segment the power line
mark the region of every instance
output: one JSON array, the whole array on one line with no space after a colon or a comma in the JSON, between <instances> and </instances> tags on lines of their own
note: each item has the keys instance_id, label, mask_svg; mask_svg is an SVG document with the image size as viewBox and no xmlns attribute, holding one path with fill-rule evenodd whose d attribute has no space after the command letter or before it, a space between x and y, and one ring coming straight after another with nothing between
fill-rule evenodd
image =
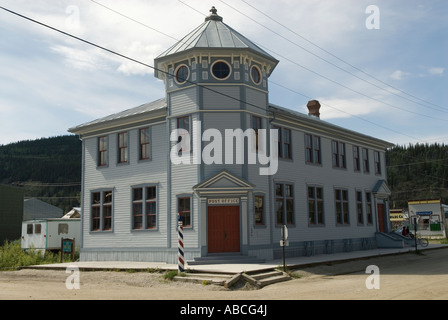
<instances>
[{"instance_id":1,"label":"power line","mask_svg":"<svg viewBox=\"0 0 448 320\"><path fill-rule=\"evenodd\" d=\"M280 22L274 19L269 15L263 12L254 6L250 4L244 0L240 0L267 18L276 23L300 38L333 57L351 67L362 73L379 82L397 91L428 104L444 109L446 108L425 100L419 98L413 95L395 87L381 80L348 62L339 57L318 45L298 33ZM409 101L422 105L422 104L416 102L407 98L400 96L397 94L383 88L379 89L385 90L390 93L398 96ZM442 111L447 112L446 110L439 110L432 108L430 108L438 111ZM333 65L333 64L329 62L325 59L318 57L325 61ZM308 52L309 51L299 46L303 49ZM311 54L318 56L312 53ZM362 79L360 80L367 81ZM221 2L225 3L221 0Z\"/></svg>"},{"instance_id":2,"label":"power line","mask_svg":"<svg viewBox=\"0 0 448 320\"><path fill-rule=\"evenodd\" d=\"M369 96L357 90L351 88L341 83L321 74L286 57L272 50L261 45L257 44L264 49L271 52L276 55L320 77L324 78L324 79L344 88L367 98L387 105L393 108L417 115L429 118L435 120L444 121L448 121L447 119L442 119L438 117L433 117L429 115L416 112L405 109L375 98ZM252 18L239 10L231 6L225 2L221 0L219 1L221 2L257 24L273 33L287 41L326 62L341 70L350 74L363 81L367 82L372 85L382 90L386 89L384 89L344 69L327 60L308 50L287 38L262 24ZM390 93L392 92L386 90L386 91ZM409 100L413 102L415 101Z\"/></svg>"},{"instance_id":3,"label":"power line","mask_svg":"<svg viewBox=\"0 0 448 320\"><path fill-rule=\"evenodd\" d=\"M170 76L169 72L162 70L160 70L155 67L124 55L110 49L104 47L61 30L51 26L28 17L23 15L16 12L0 6L0 8L8 12L32 22L40 25L72 38L95 47L128 60L152 69ZM263 110L265 111L266 109L261 107L231 96L221 92L205 86L186 80L189 84L195 85L204 89L224 96L229 98L246 104ZM365 121L392 132L419 140L421 140L408 135L380 125L372 122L363 118L356 116L344 111L337 109L339 108L331 107L340 111ZM292 91L292 89L288 89Z\"/></svg>"}]
</instances>

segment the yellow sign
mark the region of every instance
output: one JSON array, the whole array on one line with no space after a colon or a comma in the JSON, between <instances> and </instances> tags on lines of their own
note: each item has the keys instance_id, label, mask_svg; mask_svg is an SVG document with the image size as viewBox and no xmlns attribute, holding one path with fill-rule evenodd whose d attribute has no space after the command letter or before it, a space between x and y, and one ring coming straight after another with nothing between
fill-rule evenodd
<instances>
[{"instance_id":1,"label":"yellow sign","mask_svg":"<svg viewBox=\"0 0 448 320\"><path fill-rule=\"evenodd\" d=\"M403 214L401 213L390 213L390 221L404 221Z\"/></svg>"}]
</instances>

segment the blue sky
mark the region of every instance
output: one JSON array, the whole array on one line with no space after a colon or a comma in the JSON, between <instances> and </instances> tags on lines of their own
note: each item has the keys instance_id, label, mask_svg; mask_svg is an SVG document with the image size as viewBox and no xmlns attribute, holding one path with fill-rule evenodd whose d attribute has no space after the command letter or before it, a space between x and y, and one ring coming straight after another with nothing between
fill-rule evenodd
<instances>
[{"instance_id":1,"label":"blue sky","mask_svg":"<svg viewBox=\"0 0 448 320\"><path fill-rule=\"evenodd\" d=\"M420 143L448 143L448 4L446 0L415 1L411 0L377 1L349 0L342 1L326 0L162 0L72 0L68 1L32 0L1 0L1 6L153 66L154 58L203 22L212 5L216 7L224 22L256 43L280 61L270 78L270 102L305 114L308 100L317 99L322 103L321 119L337 125L401 145ZM152 69L126 60L33 23L0 9L0 144L32 139L68 134L67 129L86 122L164 97L163 83L155 78ZM365 10L374 4L378 11ZM372 21L373 14L380 19Z\"/></svg>"}]
</instances>

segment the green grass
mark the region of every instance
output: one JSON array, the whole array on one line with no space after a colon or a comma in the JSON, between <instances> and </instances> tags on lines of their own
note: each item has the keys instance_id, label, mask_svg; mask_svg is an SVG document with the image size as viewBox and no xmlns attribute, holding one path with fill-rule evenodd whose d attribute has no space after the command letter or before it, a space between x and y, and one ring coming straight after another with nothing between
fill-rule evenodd
<instances>
[{"instance_id":1,"label":"green grass","mask_svg":"<svg viewBox=\"0 0 448 320\"><path fill-rule=\"evenodd\" d=\"M44 256L40 252L33 250L29 250L26 252L21 249L20 239L12 242L6 241L0 248L0 271L11 270L15 270L21 267L32 265L60 263L60 254L46 251ZM71 255L65 254L63 257L63 262L71 262ZM76 260L76 254L75 257Z\"/></svg>"}]
</instances>

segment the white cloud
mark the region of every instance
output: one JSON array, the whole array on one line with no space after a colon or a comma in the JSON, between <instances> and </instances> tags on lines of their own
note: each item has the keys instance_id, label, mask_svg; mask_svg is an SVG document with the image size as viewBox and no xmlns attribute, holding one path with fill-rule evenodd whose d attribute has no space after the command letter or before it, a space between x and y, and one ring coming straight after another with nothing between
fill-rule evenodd
<instances>
[{"instance_id":1,"label":"white cloud","mask_svg":"<svg viewBox=\"0 0 448 320\"><path fill-rule=\"evenodd\" d=\"M390 78L394 79L395 80L403 80L405 76L409 75L409 73L401 71L402 70L397 70L393 72L390 76Z\"/></svg>"},{"instance_id":2,"label":"white cloud","mask_svg":"<svg viewBox=\"0 0 448 320\"><path fill-rule=\"evenodd\" d=\"M428 72L432 75L442 75L444 71L444 68L438 67L433 67L428 70Z\"/></svg>"},{"instance_id":3,"label":"white cloud","mask_svg":"<svg viewBox=\"0 0 448 320\"><path fill-rule=\"evenodd\" d=\"M66 64L73 68L80 70L92 71L99 70L104 70L108 69L108 64L105 62L103 54L97 51L89 49L90 50L81 49L73 47L69 47L64 45L53 45L50 49L59 54L63 56Z\"/></svg>"}]
</instances>

